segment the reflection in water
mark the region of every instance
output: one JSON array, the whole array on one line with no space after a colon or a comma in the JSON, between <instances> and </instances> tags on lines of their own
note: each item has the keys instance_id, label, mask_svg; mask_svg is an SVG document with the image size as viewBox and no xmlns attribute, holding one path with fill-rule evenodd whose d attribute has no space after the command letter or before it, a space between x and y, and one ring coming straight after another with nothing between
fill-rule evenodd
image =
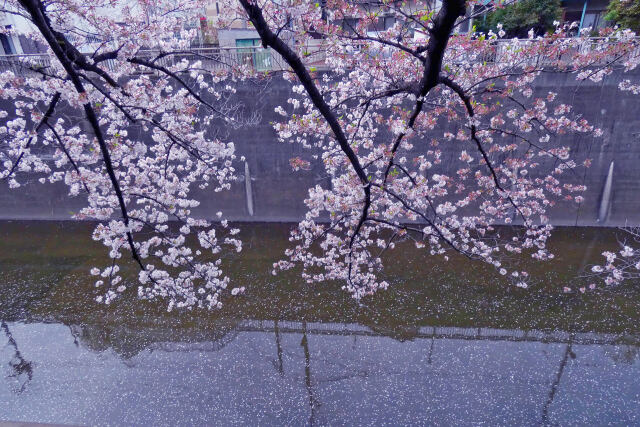
<instances>
[{"instance_id":1,"label":"reflection in water","mask_svg":"<svg viewBox=\"0 0 640 427\"><path fill-rule=\"evenodd\" d=\"M22 355L14 338L11 333L7 324L3 320L0 325L8 339L8 345L13 347L14 353L13 357L10 359L9 364L12 372L8 377L17 380L18 386L14 391L18 393L22 393L26 389L27 385L33 378L33 368L32 363L25 360Z\"/></svg>"},{"instance_id":2,"label":"reflection in water","mask_svg":"<svg viewBox=\"0 0 640 427\"><path fill-rule=\"evenodd\" d=\"M640 346L637 344L633 345L621 345L609 346L605 347L605 353L616 363L632 364L636 362L640 354Z\"/></svg>"},{"instance_id":3,"label":"reflection in water","mask_svg":"<svg viewBox=\"0 0 640 427\"><path fill-rule=\"evenodd\" d=\"M307 335L307 323L303 321L302 324L302 337L300 345L302 346L304 352L305 368L305 384L308 396L309 405L310 409L309 424L311 426L315 425L316 408L320 406L315 396L312 383L311 370L311 360Z\"/></svg>"},{"instance_id":4,"label":"reflection in water","mask_svg":"<svg viewBox=\"0 0 640 427\"><path fill-rule=\"evenodd\" d=\"M539 278L528 291L508 287L484 267L458 260L445 265L435 258L423 258L408 246L388 260L390 290L356 303L334 283L310 287L300 281L294 272L273 278L269 273L271 264L287 245L286 226L244 226L247 249L239 259L226 259L233 281L247 287L246 296L227 302L220 312L167 313L164 304L138 301L130 294L110 307L94 304L95 290L86 272L103 259L102 247L86 240L87 224L0 224L0 321L10 344L0 351L1 360L8 360L11 373L0 385L0 419L76 424L149 425L273 424L316 425L353 424L634 424L640 392L640 294L637 283L586 294L562 294L562 287L569 284L575 290L576 274L603 250L617 247L614 233L601 230L563 230L550 243L558 258L544 267L523 265ZM12 384L19 378L18 391Z\"/></svg>"},{"instance_id":5,"label":"reflection in water","mask_svg":"<svg viewBox=\"0 0 640 427\"><path fill-rule=\"evenodd\" d=\"M549 422L549 408L553 402L556 393L562 377L565 367L571 355L572 360L576 358L575 352L574 354L571 349L573 339L573 335L567 344L561 361L558 368L557 374L554 380L550 391L549 396L545 404L543 409L542 424L546 426Z\"/></svg>"},{"instance_id":6,"label":"reflection in water","mask_svg":"<svg viewBox=\"0 0 640 427\"><path fill-rule=\"evenodd\" d=\"M427 361L428 365L432 363L432 359L433 351L435 343L435 336L433 336L430 343Z\"/></svg>"},{"instance_id":7,"label":"reflection in water","mask_svg":"<svg viewBox=\"0 0 640 427\"><path fill-rule=\"evenodd\" d=\"M81 347L76 346L67 326L39 323L5 323L2 330L12 330L12 343L23 343L20 353L38 361L38 374L30 393L18 398L4 392L0 384L0 418L84 424L164 425L182 422L185 412L199 414L192 424L225 424L240 420L262 424L329 425L339 423L376 424L398 419L404 424L465 424L479 422L502 424L522 424L541 419L542 424L574 422L583 424L630 423L636 413L640 387L635 379L640 375L639 361L617 363L610 357L612 349L638 348L639 343L619 345L616 337L603 334L550 332L447 327L420 327L415 339L402 342L357 324L246 320L237 322L230 334L201 333L197 325L176 334L161 334L151 325L138 327L129 337L119 333L100 351L85 345L84 338L106 335L89 330L100 325L72 327ZM113 343L115 337L129 341L147 336L147 347L134 355L114 353L127 345ZM68 409L80 405L87 409L80 414ZM48 402L39 408L37 401Z\"/></svg>"},{"instance_id":8,"label":"reflection in water","mask_svg":"<svg viewBox=\"0 0 640 427\"><path fill-rule=\"evenodd\" d=\"M215 325L208 325L206 332L194 324L193 329L184 329L177 334L173 331L161 329L151 326L142 326L134 330L110 331L111 335L103 331L101 325L71 325L72 337L93 352L114 351L123 360L129 359L148 349L168 352L185 351L197 348L203 351L217 352L233 342L242 333L274 334L276 344L276 353L272 363L280 375L284 375L284 359L281 344L283 334L293 334L301 338L300 343L306 360L308 345L308 336L324 336L349 337L353 339L352 349L358 348L355 340L359 337L389 337L400 342L397 338L356 324L312 323L310 327L307 321L282 321L237 320L233 324L225 322ZM480 328L465 328L441 326L425 326L418 329L411 340L423 342L427 351L427 364L431 364L437 340L451 340L475 342L496 342L558 344L570 349L572 344L601 347L609 358L617 363L634 363L640 349L640 336L629 336L621 337L617 335L590 333L569 333L561 331L517 330L507 330ZM101 335L106 341L98 344L95 339ZM141 344L133 349L129 344L136 342Z\"/></svg>"},{"instance_id":9,"label":"reflection in water","mask_svg":"<svg viewBox=\"0 0 640 427\"><path fill-rule=\"evenodd\" d=\"M282 350L280 340L280 336L278 324L278 320L274 320L274 330L275 338L277 353L277 361L276 368L282 377L284 375L284 370L282 354Z\"/></svg>"},{"instance_id":10,"label":"reflection in water","mask_svg":"<svg viewBox=\"0 0 640 427\"><path fill-rule=\"evenodd\" d=\"M76 331L77 327L76 325L69 325L69 330L73 338L73 342L76 347L79 347L80 344L78 338L79 336L77 332Z\"/></svg>"}]
</instances>

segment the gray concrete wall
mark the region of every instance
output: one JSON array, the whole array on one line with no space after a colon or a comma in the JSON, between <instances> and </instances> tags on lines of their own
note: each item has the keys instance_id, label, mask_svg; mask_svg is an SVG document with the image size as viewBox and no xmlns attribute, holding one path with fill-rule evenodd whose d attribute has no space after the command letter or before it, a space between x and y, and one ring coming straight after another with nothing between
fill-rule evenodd
<instances>
[{"instance_id":1,"label":"gray concrete wall","mask_svg":"<svg viewBox=\"0 0 640 427\"><path fill-rule=\"evenodd\" d=\"M535 86L536 94L543 95L550 91L558 92L561 99L576 106L574 110L605 130L604 138L596 139L572 135L570 140L577 158L589 157L594 160L591 167L576 174L568 174L564 177L570 182L584 184L588 187L583 205L563 201L551 209L551 221L557 225L589 225L614 226L640 224L640 97L621 92L616 88L622 77L638 81L640 72L631 74L607 76L601 83L577 83L574 75L546 74L538 79ZM198 217L214 218L216 211L223 211L230 220L247 221L298 221L306 212L303 201L307 196L308 188L317 184L328 185L321 167L316 166L308 171L292 172L288 159L298 156L311 160L312 152L298 145L278 142L269 122L281 118L274 113L274 107L285 103L291 93L287 82L275 77L264 87L264 83L246 82L238 87L237 100L245 105L247 112L259 112L263 118L257 126L228 131L231 140L236 143L238 156L246 156L247 166L238 162L237 169L240 175L230 191L218 193L197 190L195 196L203 203L194 211ZM5 182L0 182L0 219L67 219L84 205L82 197L68 198L65 184L39 184L34 177L33 183L16 190L10 190ZM460 141L450 145L441 144L443 163L432 172L456 173L450 167L451 159L459 155ZM607 175L613 164L609 202L604 204L604 220L598 221ZM416 152L425 147L415 142ZM454 132L458 125L453 123L449 126ZM443 129L439 128L436 133L442 136ZM248 169L249 179L244 178Z\"/></svg>"}]
</instances>

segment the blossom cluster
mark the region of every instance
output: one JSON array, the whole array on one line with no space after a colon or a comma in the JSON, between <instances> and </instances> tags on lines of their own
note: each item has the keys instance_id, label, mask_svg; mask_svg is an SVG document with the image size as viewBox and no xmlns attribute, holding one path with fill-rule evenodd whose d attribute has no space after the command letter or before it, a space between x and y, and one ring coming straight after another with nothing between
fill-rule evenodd
<instances>
[{"instance_id":1,"label":"blossom cluster","mask_svg":"<svg viewBox=\"0 0 640 427\"><path fill-rule=\"evenodd\" d=\"M68 186L70 196L86 197L87 205L73 216L77 219L98 221L92 237L105 245L112 261L104 267L91 270L101 291L96 301L108 304L131 287L142 298L165 298L169 308L220 307L223 293L230 281L221 268L220 253L225 250L241 251L238 230L230 227L219 212L219 224L193 217L192 209L200 204L191 194L194 187L216 192L228 189L234 177L235 145L218 137L215 128L220 125L241 126L240 119L229 100L233 92L233 79L245 77L242 73L203 73L198 61L190 61L177 54L188 47L195 30L185 30L201 9L202 1L159 2L104 0L63 0L45 5L38 0L5 2L4 7L29 18L34 30L26 35L47 48L52 61L44 67L27 58L21 61L22 73L7 70L0 74L0 98L14 100L14 109L0 112L4 122L0 130L0 177L15 189L37 177L39 182L62 182ZM139 270L138 283L124 280L123 267L132 255ZM234 288L233 295L243 292L244 288Z\"/></svg>"},{"instance_id":2,"label":"blossom cluster","mask_svg":"<svg viewBox=\"0 0 640 427\"><path fill-rule=\"evenodd\" d=\"M606 261L603 265L593 265L590 270L594 276L602 277L606 285L615 285L619 284L625 280L640 279L640 229L636 228L625 228L626 235L629 239L621 242L621 248L618 252L608 251L603 252L602 254Z\"/></svg>"},{"instance_id":3,"label":"blossom cluster","mask_svg":"<svg viewBox=\"0 0 640 427\"><path fill-rule=\"evenodd\" d=\"M356 299L389 286L382 273L385 251L394 249L398 240L412 240L429 255L443 255L452 250L494 266L517 287L528 288L528 272L508 270L508 260L515 255L527 255L542 261L553 257L546 245L552 229L547 211L559 202L583 203L584 184L566 181L567 172L590 166L591 159L574 156L575 142L601 138L604 132L584 119L566 99L562 100L554 92L534 93L534 84L545 72L565 73L579 80L599 81L615 70L630 71L638 65L638 41L627 31L611 32L594 45L586 36L568 37L569 26L556 25L555 32L523 40L501 40L505 33L440 35L447 21L445 8L434 10L429 2L416 2L415 8L391 2L358 3L336 0L323 4L301 1L242 4L255 26L261 24L253 7L257 4L268 26L262 30L296 42L289 45L298 59L321 53L331 73L318 75L310 84L301 70L284 73L293 83L295 96L275 110L285 118L273 126L282 140L316 150L331 184L311 188L306 202L308 213L291 235L292 247L286 251L286 258L274 264L274 272L300 265L307 281L341 280ZM371 29L381 16L392 17L393 26L379 30ZM449 39L439 59L437 36ZM499 225L517 224L521 227L508 231ZM293 169L300 169L301 159L292 159ZM440 75L432 79L432 67L439 67ZM620 89L633 90L630 83L623 82ZM458 2L449 1L446 6L450 9Z\"/></svg>"}]
</instances>

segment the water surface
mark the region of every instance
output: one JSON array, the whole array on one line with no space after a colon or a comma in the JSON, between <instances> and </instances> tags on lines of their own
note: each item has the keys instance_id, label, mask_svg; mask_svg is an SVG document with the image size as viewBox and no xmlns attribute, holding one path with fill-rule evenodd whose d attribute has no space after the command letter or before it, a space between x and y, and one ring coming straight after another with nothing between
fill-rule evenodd
<instances>
[{"instance_id":1,"label":"water surface","mask_svg":"<svg viewBox=\"0 0 640 427\"><path fill-rule=\"evenodd\" d=\"M340 290L340 284L304 285L294 273L272 277L269 268L287 246L287 225L242 225L245 248L241 256L224 259L233 281L248 288L245 296L225 302L222 311L166 312L164 305L138 301L130 294L111 307L98 306L88 269L104 262L104 249L90 239L91 224L63 222L0 222L0 420L102 425L226 425L230 424L281 425L333 425L410 424L433 425L519 424L640 425L640 288L636 282L584 294L561 292L564 285L575 289L587 281L577 278L604 250L617 248L615 229L558 229L551 243L557 257L553 262L525 265L536 279L527 291L504 284L492 269L454 257L449 262L424 256L407 244L386 259L392 289L357 303Z\"/></svg>"}]
</instances>

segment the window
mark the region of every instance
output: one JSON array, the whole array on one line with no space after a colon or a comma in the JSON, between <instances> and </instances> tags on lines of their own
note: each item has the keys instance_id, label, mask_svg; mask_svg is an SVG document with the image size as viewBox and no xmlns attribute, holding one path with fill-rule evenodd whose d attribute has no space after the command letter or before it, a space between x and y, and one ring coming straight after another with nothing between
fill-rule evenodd
<instances>
[{"instance_id":1,"label":"window","mask_svg":"<svg viewBox=\"0 0 640 427\"><path fill-rule=\"evenodd\" d=\"M395 18L390 16L386 17L380 17L375 24L369 27L369 31L373 32L380 31L385 31L390 29L395 23Z\"/></svg>"},{"instance_id":2,"label":"window","mask_svg":"<svg viewBox=\"0 0 640 427\"><path fill-rule=\"evenodd\" d=\"M261 40L258 38L253 38L251 39L236 39L236 47L257 47L261 46Z\"/></svg>"},{"instance_id":3,"label":"window","mask_svg":"<svg viewBox=\"0 0 640 427\"><path fill-rule=\"evenodd\" d=\"M259 71L266 71L271 69L271 63L270 52L267 50L262 48L262 43L260 38L253 38L251 39L236 39L236 47L243 49L238 49L238 58L243 64L247 64Z\"/></svg>"},{"instance_id":4,"label":"window","mask_svg":"<svg viewBox=\"0 0 640 427\"><path fill-rule=\"evenodd\" d=\"M601 14L599 13L586 13L584 16L582 27L583 28L591 27L593 31L599 28L602 20L601 18Z\"/></svg>"},{"instance_id":5,"label":"window","mask_svg":"<svg viewBox=\"0 0 640 427\"><path fill-rule=\"evenodd\" d=\"M358 23L358 19L356 18L346 18L341 21L341 27L343 31L349 34L354 34L356 30Z\"/></svg>"},{"instance_id":6,"label":"window","mask_svg":"<svg viewBox=\"0 0 640 427\"><path fill-rule=\"evenodd\" d=\"M4 54L8 55L12 55L17 53L17 52L13 43L11 36L3 33L1 34L0 35L0 42L4 51ZM4 27L7 29L12 29L11 25L8 25Z\"/></svg>"}]
</instances>

